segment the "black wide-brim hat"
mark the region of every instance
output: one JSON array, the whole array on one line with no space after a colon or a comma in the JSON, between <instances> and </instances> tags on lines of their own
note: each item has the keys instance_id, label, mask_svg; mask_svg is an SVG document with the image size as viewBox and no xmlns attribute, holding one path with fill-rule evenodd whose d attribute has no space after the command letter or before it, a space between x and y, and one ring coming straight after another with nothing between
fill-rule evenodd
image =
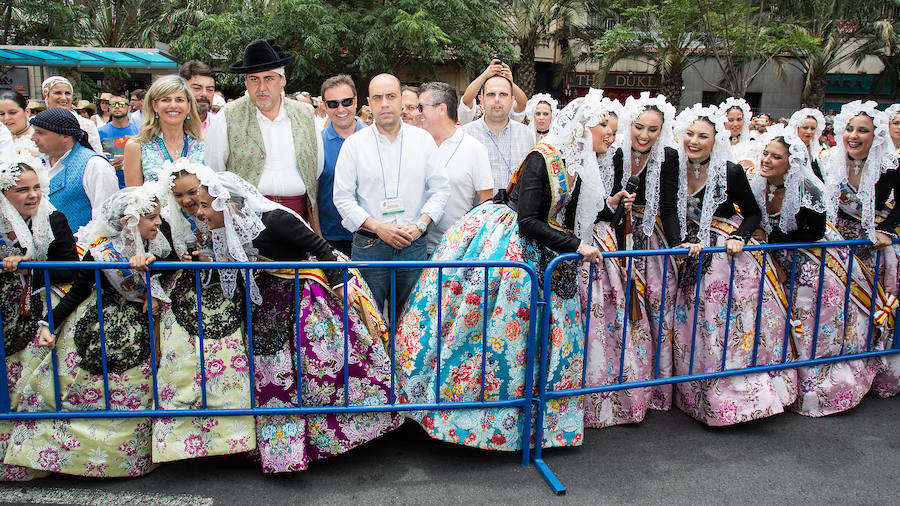
<instances>
[{"instance_id":1,"label":"black wide-brim hat","mask_svg":"<svg viewBox=\"0 0 900 506\"><path fill-rule=\"evenodd\" d=\"M256 39L246 46L242 60L234 63L229 66L229 71L238 74L245 74L265 71L283 67L292 63L296 60L295 56L291 54L282 52L280 47L275 43L275 39Z\"/></svg>"}]
</instances>

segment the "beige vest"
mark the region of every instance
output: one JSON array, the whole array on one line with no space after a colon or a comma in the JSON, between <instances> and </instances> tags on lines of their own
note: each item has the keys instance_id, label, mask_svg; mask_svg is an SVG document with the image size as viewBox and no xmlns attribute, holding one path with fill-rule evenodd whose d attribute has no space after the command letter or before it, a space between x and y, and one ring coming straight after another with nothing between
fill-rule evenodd
<instances>
[{"instance_id":1,"label":"beige vest","mask_svg":"<svg viewBox=\"0 0 900 506\"><path fill-rule=\"evenodd\" d=\"M257 187L264 167L266 157L265 146L256 116L257 108L246 95L226 105L224 109L229 147L229 155L225 163L226 169L240 176ZM317 205L317 143L315 137L318 133L315 127L313 109L310 105L281 97L285 111L291 123L297 167L306 188L307 202L310 225L315 232L321 235L319 224Z\"/></svg>"}]
</instances>

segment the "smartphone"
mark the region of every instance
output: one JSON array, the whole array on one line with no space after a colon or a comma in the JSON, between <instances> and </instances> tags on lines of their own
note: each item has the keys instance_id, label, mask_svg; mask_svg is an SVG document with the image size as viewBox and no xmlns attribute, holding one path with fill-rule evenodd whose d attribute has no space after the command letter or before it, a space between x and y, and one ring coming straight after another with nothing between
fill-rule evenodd
<instances>
[{"instance_id":1,"label":"smartphone","mask_svg":"<svg viewBox=\"0 0 900 506\"><path fill-rule=\"evenodd\" d=\"M499 63L503 63L503 60L501 55L499 54L494 54L492 57L491 63L494 63L492 62L496 61Z\"/></svg>"}]
</instances>

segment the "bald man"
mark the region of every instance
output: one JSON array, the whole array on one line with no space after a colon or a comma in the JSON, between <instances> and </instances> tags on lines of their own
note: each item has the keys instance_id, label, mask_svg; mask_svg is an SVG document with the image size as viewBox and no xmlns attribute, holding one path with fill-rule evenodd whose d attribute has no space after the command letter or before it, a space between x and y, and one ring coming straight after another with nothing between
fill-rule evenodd
<instances>
[{"instance_id":1,"label":"bald man","mask_svg":"<svg viewBox=\"0 0 900 506\"><path fill-rule=\"evenodd\" d=\"M440 220L449 196L449 183L443 169L434 163L437 146L428 131L401 122L401 84L395 76L381 73L369 83L368 103L375 117L374 125L360 130L348 137L344 143L336 163L333 199L345 229L354 232L352 243L352 259L356 261L383 261L422 260L426 258L426 237L429 225ZM386 269L362 269L362 274L372 290L378 305L390 296L390 271ZM398 269L396 279L397 308L401 309L422 269Z\"/></svg>"}]
</instances>

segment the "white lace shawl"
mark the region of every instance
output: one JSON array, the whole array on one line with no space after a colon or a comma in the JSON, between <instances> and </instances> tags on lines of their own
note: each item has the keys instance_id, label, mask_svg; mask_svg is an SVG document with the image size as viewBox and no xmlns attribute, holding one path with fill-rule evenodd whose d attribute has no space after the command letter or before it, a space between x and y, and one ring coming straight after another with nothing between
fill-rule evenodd
<instances>
[{"instance_id":1,"label":"white lace shawl","mask_svg":"<svg viewBox=\"0 0 900 506\"><path fill-rule=\"evenodd\" d=\"M797 229L796 214L804 207L820 213L825 213L824 185L812 172L810 156L806 146L796 134L795 129L781 125L772 125L761 138L761 142L765 149L772 141L780 137L788 144L788 157L790 166L784 177L785 194L782 203L778 226L781 231L787 233ZM760 174L761 164L757 163L759 168L748 175L749 182L762 214L761 226L767 233L771 233L772 228L766 208L767 188L768 180Z\"/></svg>"},{"instance_id":2,"label":"white lace shawl","mask_svg":"<svg viewBox=\"0 0 900 506\"><path fill-rule=\"evenodd\" d=\"M858 100L843 105L840 113L834 119L835 137L838 141L827 157L821 162L825 178L827 217L832 223L836 222L839 201L841 193L841 184L848 184L848 161L843 136L849 120L858 115L864 114L872 118L875 126L874 139L864 164L857 194L862 205L861 224L870 240L875 242L875 185L884 172L897 168L898 155L889 134L888 118L885 113L876 109L877 104L873 101L863 102Z\"/></svg>"},{"instance_id":3,"label":"white lace shawl","mask_svg":"<svg viewBox=\"0 0 900 506\"><path fill-rule=\"evenodd\" d=\"M555 117L559 110L558 105L558 101L549 94L545 93L538 93L533 96L527 101L524 113L527 118L532 129L535 134L537 133L536 124L534 120L534 115L537 105L543 102L547 103L550 107L551 111L551 126L552 124L552 119Z\"/></svg>"},{"instance_id":4,"label":"white lace shawl","mask_svg":"<svg viewBox=\"0 0 900 506\"><path fill-rule=\"evenodd\" d=\"M688 158L684 146L684 134L698 119L707 118L715 124L715 143L712 150L705 183L704 198L702 204L698 238L699 244L708 247L710 238L710 227L713 215L718 206L727 200L727 164L731 156L730 133L725 126L725 112L713 105L704 108L700 103L681 111L675 120L674 131L676 137L683 141L678 145L679 153L679 171L680 177L678 203L682 234L686 233L687 185L687 170ZM680 188L684 188L683 194Z\"/></svg>"},{"instance_id":5,"label":"white lace shawl","mask_svg":"<svg viewBox=\"0 0 900 506\"><path fill-rule=\"evenodd\" d=\"M581 188L576 211L575 234L584 242L590 244L594 222L598 213L603 209L608 190L604 185L596 154L593 149L593 138L589 128L597 125L607 117L607 111L602 105L602 90L591 88L586 96L575 99L554 116L549 134L543 141L558 149L564 161L567 174L572 176L577 174L581 179Z\"/></svg>"},{"instance_id":6,"label":"white lace shawl","mask_svg":"<svg viewBox=\"0 0 900 506\"><path fill-rule=\"evenodd\" d=\"M47 253L50 244L55 238L49 220L49 215L56 210L43 193L49 191L49 179L46 171L41 161L25 153L20 153L0 165L0 230L4 235L14 231L16 240L25 251L25 255L36 261L43 261L47 259ZM12 187L17 183L22 173L21 164L31 167L37 175L42 192L36 213L27 223L2 192Z\"/></svg>"},{"instance_id":7,"label":"white lace shawl","mask_svg":"<svg viewBox=\"0 0 900 506\"><path fill-rule=\"evenodd\" d=\"M810 108L805 108L793 113L789 120L788 126L791 131L799 137L799 129L808 118L813 118L817 124L815 132L812 139L810 140L808 148L811 155L811 160L817 160L822 149L820 142L820 137L824 131L826 124L824 116L818 109Z\"/></svg>"},{"instance_id":8,"label":"white lace shawl","mask_svg":"<svg viewBox=\"0 0 900 506\"><path fill-rule=\"evenodd\" d=\"M613 142L605 153L597 155L599 168L602 176L604 187L611 192L614 184L614 173L615 171L613 161L615 154L621 147L622 136L617 134L621 129L621 122L617 120L617 130L613 134ZM604 97L601 101L602 107L607 111L609 115L614 116L618 119L624 115L624 105L617 100Z\"/></svg>"},{"instance_id":9,"label":"white lace shawl","mask_svg":"<svg viewBox=\"0 0 900 506\"><path fill-rule=\"evenodd\" d=\"M659 209L660 173L662 164L665 158L665 147L676 148L672 128L676 113L675 108L666 101L666 97L661 94L651 98L648 92L642 92L638 98L628 97L624 107L624 113L619 119L619 129L624 133L620 136L623 155L623 166L621 187L625 188L627 180L632 176L632 152L631 125L641 113L653 106L660 110L664 119L658 139L652 146L644 170L646 174L646 189L645 193L646 203L642 222L643 232L648 236L652 235Z\"/></svg>"}]
</instances>

